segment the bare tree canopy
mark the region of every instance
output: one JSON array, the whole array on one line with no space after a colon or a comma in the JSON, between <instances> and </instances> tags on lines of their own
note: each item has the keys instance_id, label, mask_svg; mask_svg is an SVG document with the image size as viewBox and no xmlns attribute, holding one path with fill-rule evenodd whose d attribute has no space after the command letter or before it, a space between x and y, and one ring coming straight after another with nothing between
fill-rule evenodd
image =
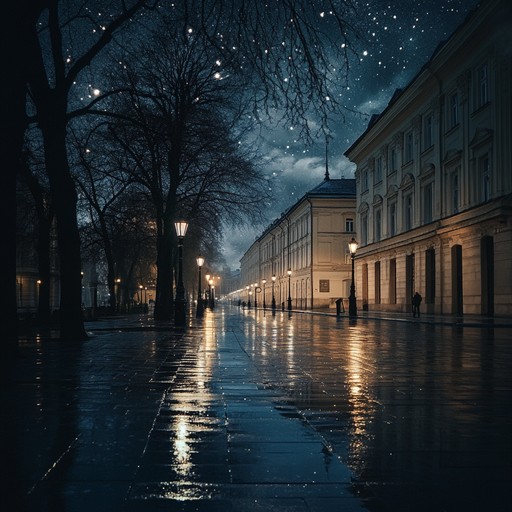
<instances>
[{"instance_id":1,"label":"bare tree canopy","mask_svg":"<svg viewBox=\"0 0 512 512\"><path fill-rule=\"evenodd\" d=\"M120 117L124 113L111 110L119 103L109 98L128 92L127 84L106 85L104 67L107 62L116 71L109 58L123 50L123 58L115 64L122 67L138 57L142 48L130 46L128 41L148 37L163 20L181 42L183 50L200 40L201 62L210 64L204 72L196 73L197 85L182 80L187 86L188 101L201 102L208 94L208 86L213 84L216 95L223 87L226 94L217 96L218 106L206 115L189 117L191 121L210 131L214 115L221 119L219 133L225 133L224 150L230 148L230 167L244 168L243 157L231 145L239 142L248 125L242 122L266 121L281 122L294 127L299 138L308 142L316 132L328 131L329 116L342 114L342 93L346 80L350 58L358 38L354 5L351 0L275 0L266 2L221 0L179 0L171 3L146 0L118 1L42 0L38 2L24 2L24 20L22 24L25 60L19 74L27 100L25 113L18 111L19 117L39 127L45 153L45 164L57 221L59 253L61 264L61 335L66 338L85 339L81 315L80 242L77 221L77 196L69 161L69 123L85 114L97 114ZM207 156L209 170L226 170L228 159L214 159L212 153L183 151L181 126L179 122L172 127L175 132L167 158L169 169L169 188L182 185L181 193L168 195L166 201L167 223L181 200L182 206L197 207L188 192L203 183L176 180L184 169L204 168ZM231 190L207 183L210 195L225 212L237 215L231 198L242 193L243 188L232 180ZM175 91L173 101L182 101L181 91ZM201 94L194 96L196 85L200 86Z\"/></svg>"}]
</instances>

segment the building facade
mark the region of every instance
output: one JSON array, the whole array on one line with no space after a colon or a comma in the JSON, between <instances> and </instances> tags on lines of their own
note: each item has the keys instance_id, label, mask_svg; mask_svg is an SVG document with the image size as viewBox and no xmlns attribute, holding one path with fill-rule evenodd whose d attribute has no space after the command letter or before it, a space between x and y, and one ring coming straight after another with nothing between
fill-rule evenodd
<instances>
[{"instance_id":1,"label":"building facade","mask_svg":"<svg viewBox=\"0 0 512 512\"><path fill-rule=\"evenodd\" d=\"M312 309L333 307L337 298L348 298L351 278L351 265L348 243L355 234L355 222L356 192L354 179L330 179L327 173L325 181L309 192L271 224L246 252L241 260L241 282L240 300L247 302L256 300L258 307L271 307L273 298L277 308Z\"/></svg>"},{"instance_id":2,"label":"building facade","mask_svg":"<svg viewBox=\"0 0 512 512\"><path fill-rule=\"evenodd\" d=\"M405 89L396 91L385 110L371 120L366 130L344 154L356 165L358 234L360 245L356 258L356 286L359 305L371 310L410 311L412 295L417 291L423 296L422 310L430 313L449 314L512 315L512 275L512 94L511 3L500 0L489 0L482 3L435 53Z\"/></svg>"}]
</instances>

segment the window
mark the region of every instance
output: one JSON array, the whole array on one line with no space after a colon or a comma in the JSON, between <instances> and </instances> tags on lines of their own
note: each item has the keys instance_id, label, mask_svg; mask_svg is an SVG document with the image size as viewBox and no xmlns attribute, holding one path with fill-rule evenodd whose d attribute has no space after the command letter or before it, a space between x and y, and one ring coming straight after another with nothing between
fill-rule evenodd
<instances>
[{"instance_id":1,"label":"window","mask_svg":"<svg viewBox=\"0 0 512 512\"><path fill-rule=\"evenodd\" d=\"M396 201L392 201L394 202L389 203L388 210L388 232L389 236L394 236L396 233Z\"/></svg>"},{"instance_id":2,"label":"window","mask_svg":"<svg viewBox=\"0 0 512 512\"><path fill-rule=\"evenodd\" d=\"M389 173L391 173L396 172L397 168L396 148L392 148L390 151L389 156Z\"/></svg>"},{"instance_id":3,"label":"window","mask_svg":"<svg viewBox=\"0 0 512 512\"><path fill-rule=\"evenodd\" d=\"M368 218L366 213L361 216L361 241L362 245L367 245L368 241Z\"/></svg>"},{"instance_id":4,"label":"window","mask_svg":"<svg viewBox=\"0 0 512 512\"><path fill-rule=\"evenodd\" d=\"M405 134L404 149L404 162L407 163L413 160L413 135L411 131Z\"/></svg>"},{"instance_id":5,"label":"window","mask_svg":"<svg viewBox=\"0 0 512 512\"><path fill-rule=\"evenodd\" d=\"M353 218L347 218L345 221L345 231L348 232L353 232L354 230L354 222Z\"/></svg>"},{"instance_id":6,"label":"window","mask_svg":"<svg viewBox=\"0 0 512 512\"><path fill-rule=\"evenodd\" d=\"M453 128L459 124L459 104L458 93L454 92L449 96L448 101L448 129Z\"/></svg>"},{"instance_id":7,"label":"window","mask_svg":"<svg viewBox=\"0 0 512 512\"><path fill-rule=\"evenodd\" d=\"M374 215L374 241L377 242L381 240L381 222L382 214L381 209L380 207L375 210Z\"/></svg>"},{"instance_id":8,"label":"window","mask_svg":"<svg viewBox=\"0 0 512 512\"><path fill-rule=\"evenodd\" d=\"M434 183L430 182L423 187L423 222L426 224L432 222L433 216L433 184Z\"/></svg>"},{"instance_id":9,"label":"window","mask_svg":"<svg viewBox=\"0 0 512 512\"><path fill-rule=\"evenodd\" d=\"M383 166L382 157L378 157L375 162L375 183L380 183L382 180L382 170Z\"/></svg>"},{"instance_id":10,"label":"window","mask_svg":"<svg viewBox=\"0 0 512 512\"><path fill-rule=\"evenodd\" d=\"M476 103L478 108L483 106L489 102L489 81L488 64L484 63L477 71L477 99Z\"/></svg>"},{"instance_id":11,"label":"window","mask_svg":"<svg viewBox=\"0 0 512 512\"><path fill-rule=\"evenodd\" d=\"M487 202L490 198L490 163L488 154L479 158L479 167L480 181L481 193L480 198L482 202Z\"/></svg>"},{"instance_id":12,"label":"window","mask_svg":"<svg viewBox=\"0 0 512 512\"><path fill-rule=\"evenodd\" d=\"M366 170L362 172L362 191L366 191L369 189L368 182L368 173Z\"/></svg>"},{"instance_id":13,"label":"window","mask_svg":"<svg viewBox=\"0 0 512 512\"><path fill-rule=\"evenodd\" d=\"M452 172L451 177L451 211L453 215L459 212L459 174L458 169L456 171Z\"/></svg>"},{"instance_id":14,"label":"window","mask_svg":"<svg viewBox=\"0 0 512 512\"><path fill-rule=\"evenodd\" d=\"M425 150L432 147L434 139L433 132L433 115L429 113L424 119L423 127L424 133L424 148Z\"/></svg>"},{"instance_id":15,"label":"window","mask_svg":"<svg viewBox=\"0 0 512 512\"><path fill-rule=\"evenodd\" d=\"M404 231L412 229L413 217L413 208L412 193L408 193L408 194L404 196L403 205Z\"/></svg>"}]
</instances>

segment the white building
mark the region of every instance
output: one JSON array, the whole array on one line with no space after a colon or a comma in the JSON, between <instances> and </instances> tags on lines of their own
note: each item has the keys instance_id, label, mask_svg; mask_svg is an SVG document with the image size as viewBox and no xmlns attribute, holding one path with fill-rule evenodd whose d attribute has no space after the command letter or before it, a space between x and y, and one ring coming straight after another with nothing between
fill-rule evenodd
<instances>
[{"instance_id":1,"label":"white building","mask_svg":"<svg viewBox=\"0 0 512 512\"><path fill-rule=\"evenodd\" d=\"M241 300L254 304L255 297L258 307L271 307L273 297L277 308L309 309L333 306L337 298L348 298L351 278L351 266L348 243L355 234L355 209L356 203L354 179L329 179L328 173L324 181L309 192L271 224L251 246L241 259Z\"/></svg>"},{"instance_id":2,"label":"white building","mask_svg":"<svg viewBox=\"0 0 512 512\"><path fill-rule=\"evenodd\" d=\"M512 315L512 88L512 24L510 1L490 0L482 3L435 53L405 89L396 92L385 110L371 121L367 129L345 153L356 165L358 234L360 245L356 258L356 287L358 302L371 310L410 311L412 294L417 290L423 297L422 310L432 313Z\"/></svg>"}]
</instances>

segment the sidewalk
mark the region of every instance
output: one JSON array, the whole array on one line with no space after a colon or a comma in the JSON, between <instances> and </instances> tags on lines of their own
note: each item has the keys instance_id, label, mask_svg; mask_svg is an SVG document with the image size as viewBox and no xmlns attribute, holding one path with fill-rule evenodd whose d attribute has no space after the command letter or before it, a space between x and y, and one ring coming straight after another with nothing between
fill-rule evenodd
<instances>
[{"instance_id":1,"label":"sidewalk","mask_svg":"<svg viewBox=\"0 0 512 512\"><path fill-rule=\"evenodd\" d=\"M480 315L465 315L461 316L449 315L445 315L421 314L421 316L416 318L410 314L399 312L373 311L375 310L365 311L358 309L357 315L357 319L372 320L377 320L422 323L440 325L451 325L459 327L480 327L485 328L500 327L512 327L512 318L504 317L484 317ZM295 313L299 313L337 317L335 311L327 310L291 310ZM341 318L349 318L347 310L338 317Z\"/></svg>"},{"instance_id":2,"label":"sidewalk","mask_svg":"<svg viewBox=\"0 0 512 512\"><path fill-rule=\"evenodd\" d=\"M452 328L454 318L436 318L437 326L430 317L382 316L361 311L356 324L344 316L336 320L305 312L278 312L219 307L199 321L192 315L188 329L178 329L168 323L157 323L149 316L117 317L85 323L91 338L82 343L65 343L51 337L20 339L18 356L2 381L2 465L0 507L7 512L89 512L93 510L113 512L193 511L224 512L398 512L509 510L510 445L509 441L512 349L508 329Z\"/></svg>"},{"instance_id":3,"label":"sidewalk","mask_svg":"<svg viewBox=\"0 0 512 512\"><path fill-rule=\"evenodd\" d=\"M186 511L231 512L276 511L317 512L336 511L359 512L366 510L363 503L352 491L351 472L330 449L319 434L305 423L283 392L265 387L257 370L243 346L247 344L242 330L223 329L221 311L206 315L203 326L196 324L184 331L165 324L152 329L147 317L136 319L119 318L86 323L91 338L82 344L64 344L58 341L21 342L20 354L2 398L3 410L9 412L2 425L2 438L7 447L2 459L9 472L2 476L2 499L8 496L9 504L1 502L3 511L88 512L92 511Z\"/></svg>"}]
</instances>

